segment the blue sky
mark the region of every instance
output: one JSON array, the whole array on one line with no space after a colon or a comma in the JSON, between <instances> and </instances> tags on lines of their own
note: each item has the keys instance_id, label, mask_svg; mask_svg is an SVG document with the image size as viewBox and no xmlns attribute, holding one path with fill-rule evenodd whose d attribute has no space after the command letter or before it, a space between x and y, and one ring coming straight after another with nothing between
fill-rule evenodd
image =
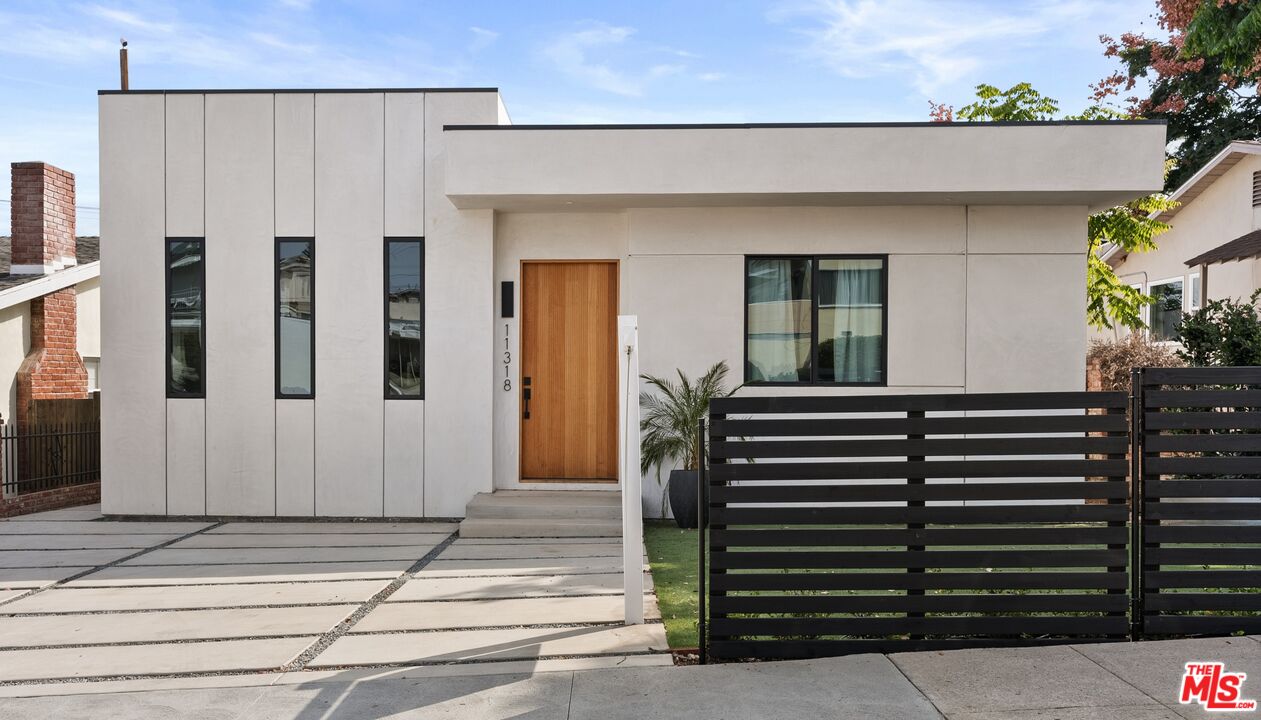
<instances>
[{"instance_id":1,"label":"blue sky","mask_svg":"<svg viewBox=\"0 0 1261 720\"><path fill-rule=\"evenodd\" d=\"M930 100L965 104L980 81L1005 86L1026 80L1073 112L1086 104L1089 85L1115 69L1101 54L1098 35L1153 28L1153 0L740 0L677 2L546 1L260 0L256 2L160 2L156 0L5 0L0 11L0 159L5 165L0 198L8 199L8 162L45 159L77 174L81 234L98 232L96 89L118 87L117 39L129 40L132 88L192 88L498 86L514 123L819 121L925 120ZM0 232L8 233L8 204L0 201Z\"/></svg>"}]
</instances>

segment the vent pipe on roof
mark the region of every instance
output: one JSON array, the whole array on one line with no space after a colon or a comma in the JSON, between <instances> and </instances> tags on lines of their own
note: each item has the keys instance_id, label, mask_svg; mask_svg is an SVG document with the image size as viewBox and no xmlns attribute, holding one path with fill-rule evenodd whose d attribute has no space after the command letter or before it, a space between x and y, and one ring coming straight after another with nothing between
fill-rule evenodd
<instances>
[{"instance_id":1,"label":"vent pipe on roof","mask_svg":"<svg viewBox=\"0 0 1261 720\"><path fill-rule=\"evenodd\" d=\"M127 42L124 38L120 38L121 46L119 55L120 63L120 85L122 91L127 91L129 87L128 54L127 47Z\"/></svg>"}]
</instances>

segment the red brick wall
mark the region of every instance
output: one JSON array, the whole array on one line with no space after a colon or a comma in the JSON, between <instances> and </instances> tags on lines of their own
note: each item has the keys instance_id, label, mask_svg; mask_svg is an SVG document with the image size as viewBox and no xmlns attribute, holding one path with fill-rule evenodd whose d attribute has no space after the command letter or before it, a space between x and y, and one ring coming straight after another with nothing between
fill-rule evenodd
<instances>
[{"instance_id":1,"label":"red brick wall","mask_svg":"<svg viewBox=\"0 0 1261 720\"><path fill-rule=\"evenodd\" d=\"M43 267L59 265L62 259L75 257L75 191L73 174L41 162L12 163L12 264ZM31 401L38 399L72 399L88 397L87 373L77 349L77 312L75 287L70 287L31 300L30 351L20 367L17 376L17 420L20 428L25 426Z\"/></svg>"},{"instance_id":2,"label":"red brick wall","mask_svg":"<svg viewBox=\"0 0 1261 720\"><path fill-rule=\"evenodd\" d=\"M42 162L20 162L12 164L11 210L12 220L12 266L59 264L63 258L75 258L75 182L73 174Z\"/></svg>"},{"instance_id":3,"label":"red brick wall","mask_svg":"<svg viewBox=\"0 0 1261 720\"><path fill-rule=\"evenodd\" d=\"M4 518L99 502L100 498L100 482L92 483L29 493L0 500L0 518Z\"/></svg>"},{"instance_id":4,"label":"red brick wall","mask_svg":"<svg viewBox=\"0 0 1261 720\"><path fill-rule=\"evenodd\" d=\"M19 369L17 379L17 419L20 426L25 426L31 400L38 399L71 399L88 397L88 378L86 369L77 351L76 291L73 286L31 300L31 350Z\"/></svg>"}]
</instances>

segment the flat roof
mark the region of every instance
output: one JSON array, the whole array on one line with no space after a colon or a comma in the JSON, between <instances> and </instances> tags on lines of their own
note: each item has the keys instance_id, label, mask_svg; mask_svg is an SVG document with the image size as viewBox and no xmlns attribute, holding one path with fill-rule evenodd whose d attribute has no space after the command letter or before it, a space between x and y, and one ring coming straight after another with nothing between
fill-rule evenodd
<instances>
[{"instance_id":1,"label":"flat roof","mask_svg":"<svg viewBox=\"0 0 1261 720\"><path fill-rule=\"evenodd\" d=\"M1029 121L951 122L919 121L756 123L594 124L519 124L509 125L487 124L456 124L444 125L444 130L452 131L511 130L624 130L729 129L853 128L901 128L930 127L935 128L958 127L1017 127L1114 125L1167 125L1166 119L1142 119L1138 120L1085 120Z\"/></svg>"},{"instance_id":2,"label":"flat roof","mask_svg":"<svg viewBox=\"0 0 1261 720\"><path fill-rule=\"evenodd\" d=\"M437 87L435 88L317 88L247 89L133 89L129 90L113 89L98 90L98 95L124 95L135 94L139 95L168 94L286 94L293 93L310 94L314 93L331 94L364 93L460 93L499 92L497 87Z\"/></svg>"}]
</instances>

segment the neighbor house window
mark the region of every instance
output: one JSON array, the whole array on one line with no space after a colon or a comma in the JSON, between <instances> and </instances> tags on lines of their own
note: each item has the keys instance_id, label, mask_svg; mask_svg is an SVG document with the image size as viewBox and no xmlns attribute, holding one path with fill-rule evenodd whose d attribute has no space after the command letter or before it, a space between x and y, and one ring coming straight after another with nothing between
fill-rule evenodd
<instances>
[{"instance_id":1,"label":"neighbor house window","mask_svg":"<svg viewBox=\"0 0 1261 720\"><path fill-rule=\"evenodd\" d=\"M1188 312L1193 312L1200 309L1202 292L1201 277L1199 273L1189 274L1188 280L1187 303Z\"/></svg>"},{"instance_id":2,"label":"neighbor house window","mask_svg":"<svg viewBox=\"0 0 1261 720\"><path fill-rule=\"evenodd\" d=\"M204 238L168 238L166 242L167 286L166 332L167 366L167 396L172 398L205 396L204 272Z\"/></svg>"},{"instance_id":3,"label":"neighbor house window","mask_svg":"<svg viewBox=\"0 0 1261 720\"><path fill-rule=\"evenodd\" d=\"M82 358L88 378L87 383L89 392L98 392L100 389L99 381L100 377L99 372L99 357L94 357L84 356Z\"/></svg>"},{"instance_id":4,"label":"neighbor house window","mask_svg":"<svg viewBox=\"0 0 1261 720\"><path fill-rule=\"evenodd\" d=\"M746 383L878 385L885 384L887 279L887 260L884 256L746 257Z\"/></svg>"},{"instance_id":5,"label":"neighbor house window","mask_svg":"<svg viewBox=\"0 0 1261 720\"><path fill-rule=\"evenodd\" d=\"M424 349L423 345L424 291L423 238L387 238L385 263L386 287L386 345L385 394L387 398L423 398L424 376Z\"/></svg>"},{"instance_id":6,"label":"neighbor house window","mask_svg":"<svg viewBox=\"0 0 1261 720\"><path fill-rule=\"evenodd\" d=\"M314 255L313 238L278 238L276 242L276 397L281 398L314 398Z\"/></svg>"},{"instance_id":7,"label":"neighbor house window","mask_svg":"<svg viewBox=\"0 0 1261 720\"><path fill-rule=\"evenodd\" d=\"M1150 284L1148 293L1156 300L1150 307L1149 314L1150 320L1149 324L1152 339L1158 341L1172 341L1176 339L1176 327L1182 317L1184 305L1184 286L1182 277Z\"/></svg>"}]
</instances>

